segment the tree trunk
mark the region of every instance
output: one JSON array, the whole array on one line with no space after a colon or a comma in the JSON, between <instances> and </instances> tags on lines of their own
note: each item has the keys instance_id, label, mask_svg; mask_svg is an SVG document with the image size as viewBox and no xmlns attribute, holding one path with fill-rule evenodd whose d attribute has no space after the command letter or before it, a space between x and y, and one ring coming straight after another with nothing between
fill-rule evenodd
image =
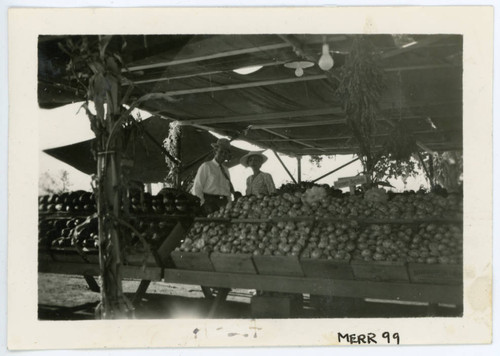
<instances>
[{"instance_id":1,"label":"tree trunk","mask_svg":"<svg viewBox=\"0 0 500 356\"><path fill-rule=\"evenodd\" d=\"M98 176L97 203L99 238L99 255L101 279L102 284L101 291L101 303L98 309L101 319L114 319L127 318L132 315L133 309L123 293L122 284L122 275L121 268L122 264L120 244L122 236L120 236L121 231L116 218L120 218L121 214L121 206L122 194L120 181L121 177L120 170L120 160L119 147L113 147L116 151L105 152L104 144L100 146L102 150L98 155ZM106 141L101 137L101 143Z\"/></svg>"}]
</instances>

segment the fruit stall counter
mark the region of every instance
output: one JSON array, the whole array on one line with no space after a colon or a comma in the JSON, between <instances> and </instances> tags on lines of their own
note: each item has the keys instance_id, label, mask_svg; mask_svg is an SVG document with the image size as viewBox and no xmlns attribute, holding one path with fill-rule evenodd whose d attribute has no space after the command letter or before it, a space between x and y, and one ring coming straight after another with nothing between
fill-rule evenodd
<instances>
[{"instance_id":1,"label":"fruit stall counter","mask_svg":"<svg viewBox=\"0 0 500 356\"><path fill-rule=\"evenodd\" d=\"M235 273L228 273L175 269L171 268L163 269L156 267L123 266L123 278L138 279L144 281L162 281L171 283L209 286L213 288L235 288L252 289L277 292L319 295L358 298L367 298L439 304L445 304L462 305L462 284L450 284L424 283L359 280L350 280L304 277L296 277L272 275L254 275ZM89 276L98 276L100 272L97 264L53 262L40 262L39 267L39 272L69 274Z\"/></svg>"},{"instance_id":2,"label":"fruit stall counter","mask_svg":"<svg viewBox=\"0 0 500 356\"><path fill-rule=\"evenodd\" d=\"M124 265L123 278L143 279L141 294L146 291L148 283L153 280L171 283L200 285L215 288L240 288L279 292L357 298L367 298L455 305L462 305L462 264L457 255L461 245L461 220L454 218L427 218L393 221L381 220L306 218L240 219L198 218L187 234L181 224L177 224L159 248L161 257L158 262L136 258L134 265ZM90 276L99 275L98 260L84 263L80 260L66 261L56 254L54 258L40 261L39 272L74 274ZM265 240L283 229L287 231L287 243L294 234L300 247L294 249L285 244L274 246L273 240ZM235 238L235 230L239 239L247 241L245 245L232 241L231 248L222 246L216 250L209 246L221 240ZM319 249L331 253L327 255L315 252ZM404 245L393 241L407 241ZM204 243L198 242L202 235ZM282 233L282 243L286 239ZM435 244L436 236L440 243Z\"/></svg>"},{"instance_id":3,"label":"fruit stall counter","mask_svg":"<svg viewBox=\"0 0 500 356\"><path fill-rule=\"evenodd\" d=\"M372 201L361 196L338 197L322 193L310 200L307 192L303 194L284 194L260 198L246 196L205 218L195 218L184 224L179 217L160 215L145 217L133 216L130 223L136 231L124 250L123 277L142 280L137 296L145 292L150 281L198 285L221 289L240 288L274 292L357 298L366 298L428 303L461 305L463 299L462 284L463 266L462 257L463 241L461 200L456 196L442 197L434 194L396 195L390 200L385 199ZM40 219L39 232L39 272L45 272L91 276L100 275L96 248L97 234L94 218L90 217L85 222L60 219Z\"/></svg>"},{"instance_id":4,"label":"fruit stall counter","mask_svg":"<svg viewBox=\"0 0 500 356\"><path fill-rule=\"evenodd\" d=\"M39 196L38 249L39 272L48 271L55 273L83 275L92 291L98 291L99 287L93 277L98 274L95 269L99 267L99 245L98 222L94 194L89 192L77 191L60 194ZM183 192L175 192L171 189L166 189L155 196L145 193L131 194L128 204L124 204L123 209L128 212L121 225L129 232L124 234L122 259L124 275L128 278L146 280L159 280L162 275L162 267L169 263L170 253L178 244L184 233L179 232L190 227L198 203ZM141 282L142 289L147 285Z\"/></svg>"}]
</instances>

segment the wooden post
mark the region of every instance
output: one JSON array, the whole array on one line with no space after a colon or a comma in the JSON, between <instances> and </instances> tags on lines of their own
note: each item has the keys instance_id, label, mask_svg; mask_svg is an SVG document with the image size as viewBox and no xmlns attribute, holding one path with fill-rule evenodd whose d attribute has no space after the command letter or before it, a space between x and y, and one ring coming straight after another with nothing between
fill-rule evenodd
<instances>
[{"instance_id":1,"label":"wooden post","mask_svg":"<svg viewBox=\"0 0 500 356\"><path fill-rule=\"evenodd\" d=\"M285 165L281 159L275 151L273 149L273 152L276 157L281 164L292 180L296 185L297 183L297 181L296 180Z\"/></svg>"},{"instance_id":2,"label":"wooden post","mask_svg":"<svg viewBox=\"0 0 500 356\"><path fill-rule=\"evenodd\" d=\"M181 152L182 138L182 133L183 127L179 125L178 127L177 138L177 143L176 150L175 154L177 158L179 158L180 162L182 162ZM174 178L174 186L177 190L181 188L181 181L180 176L181 164L176 162L175 166L175 170L173 180Z\"/></svg>"},{"instance_id":3,"label":"wooden post","mask_svg":"<svg viewBox=\"0 0 500 356\"><path fill-rule=\"evenodd\" d=\"M433 187L433 181L431 175L430 175L426 165L420 152L417 152L417 155L420 161L425 173L427 178L429 181L431 188Z\"/></svg>"},{"instance_id":4,"label":"wooden post","mask_svg":"<svg viewBox=\"0 0 500 356\"><path fill-rule=\"evenodd\" d=\"M297 158L297 164L298 174L297 172L298 176L297 179L298 183L301 183L302 179L301 181L301 158L303 157L299 156Z\"/></svg>"},{"instance_id":5,"label":"wooden post","mask_svg":"<svg viewBox=\"0 0 500 356\"><path fill-rule=\"evenodd\" d=\"M428 154L429 170L429 174L431 181L431 187L434 186L435 182L434 166L433 161L433 156L432 154Z\"/></svg>"},{"instance_id":6,"label":"wooden post","mask_svg":"<svg viewBox=\"0 0 500 356\"><path fill-rule=\"evenodd\" d=\"M321 176L317 178L312 181L314 183L332 174L349 165L358 160L359 160L359 157L356 158L341 166Z\"/></svg>"}]
</instances>

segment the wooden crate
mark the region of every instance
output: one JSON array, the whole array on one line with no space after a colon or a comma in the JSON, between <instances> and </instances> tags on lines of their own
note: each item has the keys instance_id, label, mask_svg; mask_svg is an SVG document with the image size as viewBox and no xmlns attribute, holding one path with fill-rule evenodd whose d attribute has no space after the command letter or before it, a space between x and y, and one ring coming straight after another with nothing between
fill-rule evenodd
<instances>
[{"instance_id":1,"label":"wooden crate","mask_svg":"<svg viewBox=\"0 0 500 356\"><path fill-rule=\"evenodd\" d=\"M432 264L410 263L408 265L408 271L411 282L418 283L443 284L463 284L463 268L462 264Z\"/></svg>"},{"instance_id":2,"label":"wooden crate","mask_svg":"<svg viewBox=\"0 0 500 356\"><path fill-rule=\"evenodd\" d=\"M171 256L174 264L176 268L181 269L189 270L206 271L214 271L213 265L210 259L209 253L205 252L184 252L175 250L171 252Z\"/></svg>"},{"instance_id":3,"label":"wooden crate","mask_svg":"<svg viewBox=\"0 0 500 356\"><path fill-rule=\"evenodd\" d=\"M235 273L252 274L256 274L257 272L252 259L252 255L248 254L239 254L223 253L215 252L210 255L210 259L214 267L215 271L220 272Z\"/></svg>"},{"instance_id":4,"label":"wooden crate","mask_svg":"<svg viewBox=\"0 0 500 356\"><path fill-rule=\"evenodd\" d=\"M300 259L300 263L305 276L308 277L323 278L332 279L351 280L354 278L352 268L348 261L339 261L323 259L317 259L303 258L305 259Z\"/></svg>"},{"instance_id":5,"label":"wooden crate","mask_svg":"<svg viewBox=\"0 0 500 356\"><path fill-rule=\"evenodd\" d=\"M355 260L351 262L354 278L358 280L383 281L408 282L409 278L407 268L405 262L395 262L373 261L359 261Z\"/></svg>"},{"instance_id":6,"label":"wooden crate","mask_svg":"<svg viewBox=\"0 0 500 356\"><path fill-rule=\"evenodd\" d=\"M256 268L259 274L267 275L290 276L304 276L299 260L297 256L278 256L258 255L252 257Z\"/></svg>"}]
</instances>

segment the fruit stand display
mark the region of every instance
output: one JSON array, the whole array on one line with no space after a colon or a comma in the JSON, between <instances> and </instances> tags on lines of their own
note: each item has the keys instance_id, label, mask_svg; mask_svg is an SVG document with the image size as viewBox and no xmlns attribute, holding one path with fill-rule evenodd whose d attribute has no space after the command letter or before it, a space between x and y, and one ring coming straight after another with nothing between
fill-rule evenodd
<instances>
[{"instance_id":1,"label":"fruit stand display","mask_svg":"<svg viewBox=\"0 0 500 356\"><path fill-rule=\"evenodd\" d=\"M442 302L461 304L462 262L462 214L459 196L451 194L446 197L431 193L407 193L387 195L381 190L368 192L363 195L339 196L337 191L314 186L304 192L287 192L272 196L244 197L206 218L198 218L180 245L171 254L177 269L200 272L200 278L217 275L231 279L240 286L290 292L340 295L350 297L398 299L433 303ZM237 287L221 281L214 277L223 287ZM175 275L175 271L166 269L165 276ZM312 282L321 283L323 287L312 286Z\"/></svg>"},{"instance_id":2,"label":"fruit stand display","mask_svg":"<svg viewBox=\"0 0 500 356\"><path fill-rule=\"evenodd\" d=\"M93 193L81 191L39 196L39 270L63 273L75 273L85 275L92 289L97 289L96 284L89 279L94 273L88 264L99 264L98 247L98 226L94 195ZM123 246L123 262L134 277L134 269L152 268L153 275L161 276L161 268L170 264L170 252L178 243L181 236L179 232L190 226L199 206L197 199L189 194L173 189L165 189L156 195L138 192L130 196L123 209L129 211L127 221L121 222L122 228L130 230L129 238ZM72 263L74 268L57 268L57 263ZM81 272L77 265L82 263L87 264Z\"/></svg>"},{"instance_id":3,"label":"fruit stand display","mask_svg":"<svg viewBox=\"0 0 500 356\"><path fill-rule=\"evenodd\" d=\"M462 198L454 193L446 196L425 192L386 193L382 190L370 190L362 194L343 194L336 189L315 185L308 187L297 185L295 190L289 185L274 195L243 197L207 217L194 217L199 202L190 195L167 188L155 196L145 193L132 194L123 208L129 210L129 218L122 225L132 231L123 251L124 277L142 279L137 295L144 294L151 279L174 283L208 285L214 288L244 288L291 293L359 298L377 298L460 305L462 292ZM99 275L97 221L92 193L79 191L39 197L39 271L84 275L92 291L99 288L92 276Z\"/></svg>"}]
</instances>

